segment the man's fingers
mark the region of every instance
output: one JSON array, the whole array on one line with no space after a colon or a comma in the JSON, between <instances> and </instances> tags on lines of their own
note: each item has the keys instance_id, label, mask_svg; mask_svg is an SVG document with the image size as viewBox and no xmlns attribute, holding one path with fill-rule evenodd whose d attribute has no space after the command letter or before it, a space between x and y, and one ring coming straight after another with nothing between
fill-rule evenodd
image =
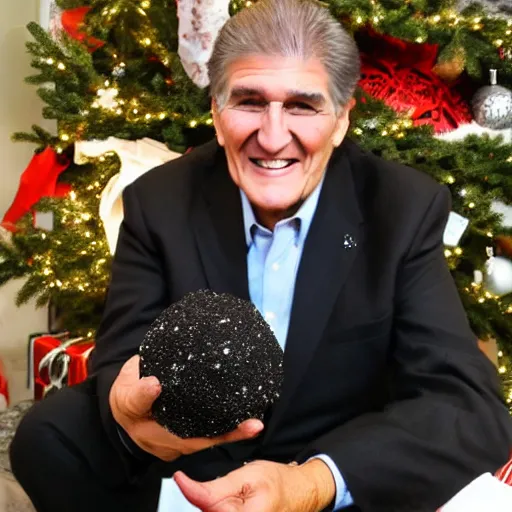
<instances>
[{"instance_id":1,"label":"man's fingers","mask_svg":"<svg viewBox=\"0 0 512 512\"><path fill-rule=\"evenodd\" d=\"M237 429L233 431L223 435L215 439L221 443L234 442L252 438L256 436L261 433L264 428L264 424L260 420L254 419L250 419L245 421L238 425Z\"/></svg>"},{"instance_id":2,"label":"man's fingers","mask_svg":"<svg viewBox=\"0 0 512 512\"><path fill-rule=\"evenodd\" d=\"M139 355L135 355L128 360L122 367L118 377L119 380L124 383L132 383L139 379L139 373L140 357Z\"/></svg>"},{"instance_id":3,"label":"man's fingers","mask_svg":"<svg viewBox=\"0 0 512 512\"><path fill-rule=\"evenodd\" d=\"M156 377L146 377L141 379L131 388L127 397L127 406L131 414L140 417L147 416L150 412L153 404L155 400L161 392L161 387Z\"/></svg>"},{"instance_id":4,"label":"man's fingers","mask_svg":"<svg viewBox=\"0 0 512 512\"><path fill-rule=\"evenodd\" d=\"M118 403L124 404L125 412L136 417L144 417L150 412L153 403L160 393L161 389L160 383L156 377L149 377L139 378L139 371L140 357L137 355L129 359L123 366L116 380L116 396Z\"/></svg>"},{"instance_id":5,"label":"man's fingers","mask_svg":"<svg viewBox=\"0 0 512 512\"><path fill-rule=\"evenodd\" d=\"M202 510L233 510L228 503L226 509L222 508L221 503L225 500L238 494L238 489L235 488L231 489L227 478L225 478L203 483L192 480L182 472L179 471L174 474L174 479L185 497L192 505ZM214 506L219 505L219 507Z\"/></svg>"}]
</instances>

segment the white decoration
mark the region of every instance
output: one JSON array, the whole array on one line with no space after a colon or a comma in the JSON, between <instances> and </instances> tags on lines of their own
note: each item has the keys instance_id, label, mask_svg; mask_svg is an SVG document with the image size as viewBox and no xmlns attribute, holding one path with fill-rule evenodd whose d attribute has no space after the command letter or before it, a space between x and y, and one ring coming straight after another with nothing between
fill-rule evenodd
<instances>
[{"instance_id":1,"label":"white decoration","mask_svg":"<svg viewBox=\"0 0 512 512\"><path fill-rule=\"evenodd\" d=\"M494 130L481 126L474 121L472 123L460 125L456 130L436 135L436 138L447 141L458 141L462 140L469 135L476 135L480 136L486 134L493 138L502 135L504 143L512 143L512 129Z\"/></svg>"},{"instance_id":2,"label":"white decoration","mask_svg":"<svg viewBox=\"0 0 512 512\"><path fill-rule=\"evenodd\" d=\"M197 508L189 503L183 495L180 489L173 478L163 478L162 482L158 506L157 512L169 512L173 511L186 512L200 512L200 509Z\"/></svg>"},{"instance_id":3,"label":"white decoration","mask_svg":"<svg viewBox=\"0 0 512 512\"><path fill-rule=\"evenodd\" d=\"M34 211L33 215L34 221L34 227L40 229L48 231L52 231L54 224L54 216L52 211L44 212Z\"/></svg>"},{"instance_id":4,"label":"white decoration","mask_svg":"<svg viewBox=\"0 0 512 512\"><path fill-rule=\"evenodd\" d=\"M110 179L101 195L99 214L104 226L109 247L112 255L115 251L119 230L123 217L122 193L124 188L151 169L182 155L169 150L164 144L148 138L132 141L110 137L103 141L83 141L75 143L75 163L80 165L86 163L88 158L100 156L110 152L116 152L121 162L121 168L119 173Z\"/></svg>"},{"instance_id":5,"label":"white decoration","mask_svg":"<svg viewBox=\"0 0 512 512\"><path fill-rule=\"evenodd\" d=\"M118 103L116 99L119 93L119 90L115 88L110 88L106 89L99 89L97 93L99 99L96 101L98 105L107 110L112 110L118 107Z\"/></svg>"},{"instance_id":6,"label":"white decoration","mask_svg":"<svg viewBox=\"0 0 512 512\"><path fill-rule=\"evenodd\" d=\"M62 11L57 5L55 0L40 0L40 24L44 29L48 30L55 40L62 29L62 25L61 20Z\"/></svg>"},{"instance_id":7,"label":"white decoration","mask_svg":"<svg viewBox=\"0 0 512 512\"><path fill-rule=\"evenodd\" d=\"M512 206L507 205L499 201L492 201L492 212L499 213L503 215L502 224L505 227L512 227Z\"/></svg>"},{"instance_id":8,"label":"white decoration","mask_svg":"<svg viewBox=\"0 0 512 512\"><path fill-rule=\"evenodd\" d=\"M512 488L491 475L490 473L485 473L473 481L452 498L449 502L440 509L439 512L508 512L512 509Z\"/></svg>"},{"instance_id":9,"label":"white decoration","mask_svg":"<svg viewBox=\"0 0 512 512\"><path fill-rule=\"evenodd\" d=\"M488 291L493 294L500 297L512 293L512 261L506 258L498 256L497 257L491 256L486 263L486 271L485 286Z\"/></svg>"},{"instance_id":10,"label":"white decoration","mask_svg":"<svg viewBox=\"0 0 512 512\"><path fill-rule=\"evenodd\" d=\"M443 239L444 246L445 245L454 247L458 246L459 242L469 223L468 219L454 212L450 212L447 224L445 228Z\"/></svg>"},{"instance_id":11,"label":"white decoration","mask_svg":"<svg viewBox=\"0 0 512 512\"><path fill-rule=\"evenodd\" d=\"M230 0L177 0L179 23L178 33L179 39L179 45L178 52L184 68L188 75L196 85L203 88L209 85L207 70L207 63L210 58L215 40L221 28L229 18L229 8Z\"/></svg>"}]
</instances>

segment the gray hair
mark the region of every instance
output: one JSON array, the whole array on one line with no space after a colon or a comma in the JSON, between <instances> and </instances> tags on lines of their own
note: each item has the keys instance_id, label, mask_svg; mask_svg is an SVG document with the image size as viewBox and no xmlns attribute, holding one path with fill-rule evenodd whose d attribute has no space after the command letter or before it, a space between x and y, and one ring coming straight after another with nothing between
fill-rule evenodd
<instances>
[{"instance_id":1,"label":"gray hair","mask_svg":"<svg viewBox=\"0 0 512 512\"><path fill-rule=\"evenodd\" d=\"M238 59L252 55L295 57L303 59L318 58L325 68L329 78L329 92L334 105L338 111L345 106L353 95L360 77L360 56L356 43L347 31L330 15L329 11L318 2L313 0L261 0L253 6L246 8L228 20L217 37L208 66L210 85L210 94L215 100L219 109L224 108L228 98L228 80L227 69L229 65Z\"/></svg>"}]
</instances>

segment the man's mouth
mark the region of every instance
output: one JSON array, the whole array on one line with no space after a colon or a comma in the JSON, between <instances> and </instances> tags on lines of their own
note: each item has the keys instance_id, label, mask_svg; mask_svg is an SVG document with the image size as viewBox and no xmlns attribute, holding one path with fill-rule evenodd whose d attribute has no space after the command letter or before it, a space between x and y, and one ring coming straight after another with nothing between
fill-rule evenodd
<instances>
[{"instance_id":1,"label":"man's mouth","mask_svg":"<svg viewBox=\"0 0 512 512\"><path fill-rule=\"evenodd\" d=\"M252 162L259 167L267 169L277 170L281 170L286 168L299 161L296 159L281 159L267 160L250 158L251 162Z\"/></svg>"}]
</instances>

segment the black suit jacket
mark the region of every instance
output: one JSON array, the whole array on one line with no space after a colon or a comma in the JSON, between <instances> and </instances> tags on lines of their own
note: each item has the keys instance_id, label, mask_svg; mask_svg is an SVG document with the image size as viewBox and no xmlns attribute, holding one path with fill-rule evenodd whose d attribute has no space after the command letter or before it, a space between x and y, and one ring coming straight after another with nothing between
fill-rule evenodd
<instances>
[{"instance_id":1,"label":"black suit jacket","mask_svg":"<svg viewBox=\"0 0 512 512\"><path fill-rule=\"evenodd\" d=\"M346 140L332 156L299 267L284 360L285 381L281 398L267 417L265 431L257 440L227 445L178 460L171 468L182 467L197 479L215 478L256 457L278 461L304 460L317 453L328 454L338 466L358 507L364 511L433 511L477 475L496 469L508 459L511 431L508 412L500 397L498 381L494 367L479 351L444 259L442 237L450 207L449 191L414 169L379 159ZM230 178L223 150L213 141L144 175L124 191L125 216L117 247L105 313L98 335L92 366L105 427L130 468L132 460L121 443L108 404L108 392L122 364L136 352L150 324L162 310L188 292L208 288L248 299L246 248L239 191Z\"/></svg>"}]
</instances>

